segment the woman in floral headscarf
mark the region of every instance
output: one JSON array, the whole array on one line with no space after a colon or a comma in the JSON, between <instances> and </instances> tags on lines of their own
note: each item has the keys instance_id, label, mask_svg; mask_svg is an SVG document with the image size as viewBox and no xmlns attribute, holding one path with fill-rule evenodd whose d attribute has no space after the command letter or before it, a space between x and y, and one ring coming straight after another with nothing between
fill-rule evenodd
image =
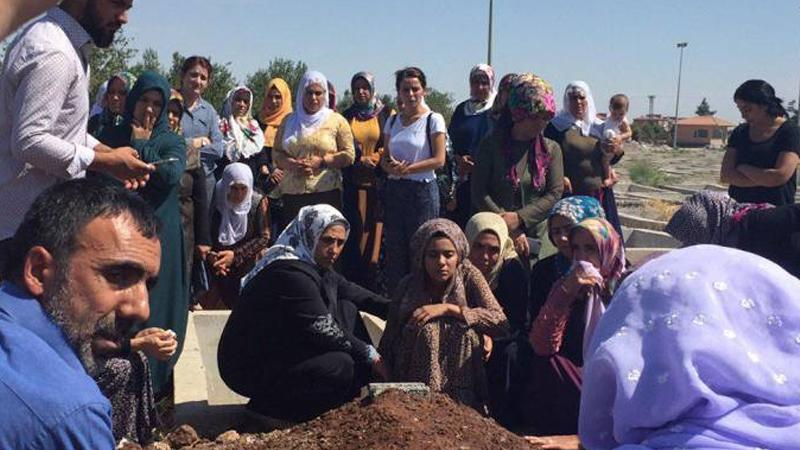
<instances>
[{"instance_id":1,"label":"woman in floral headscarf","mask_svg":"<svg viewBox=\"0 0 800 450\"><path fill-rule=\"evenodd\" d=\"M524 73L514 78L509 92L508 103L495 130L481 144L471 181L472 203L475 210L494 212L501 215L506 222L518 252L526 258L530 252L527 237L540 237L546 234L544 225L549 209L561 198L563 187L563 170L561 150L558 144L544 137L543 132L548 122L555 115L555 105L552 88L545 80L531 73Z\"/></svg>"},{"instance_id":2,"label":"woman in floral headscarf","mask_svg":"<svg viewBox=\"0 0 800 450\"><path fill-rule=\"evenodd\" d=\"M90 117L87 127L87 131L95 137L103 135L110 131L105 129L119 127L123 124L123 116L125 107L126 97L136 80L134 76L127 72L120 72L113 75L105 84L105 90L102 94L100 101L101 112ZM96 104L93 109L98 106Z\"/></svg>"},{"instance_id":3,"label":"woman in floral headscarf","mask_svg":"<svg viewBox=\"0 0 800 450\"><path fill-rule=\"evenodd\" d=\"M586 347L623 272L625 260L620 237L605 219L595 217L582 220L568 231L572 264L567 273L554 283L544 304L539 309L529 331L529 341L535 353L529 368L530 378L525 391L526 417L531 434L547 435L558 434L576 434L581 382L581 370ZM558 214L590 214L599 212L594 205L588 210L573 203L563 205ZM563 206L577 207L571 211Z\"/></svg>"},{"instance_id":4,"label":"woman in floral headscarf","mask_svg":"<svg viewBox=\"0 0 800 450\"><path fill-rule=\"evenodd\" d=\"M446 219L433 219L424 223L412 237L410 245L412 256L411 273L403 279L397 289L380 345L380 352L386 362L392 381L425 383L434 391L446 393L456 400L485 412L487 399L484 357L481 336L502 337L507 333L508 322L483 275L468 259L469 246L465 235L455 223Z\"/></svg>"},{"instance_id":5,"label":"woman in floral headscarf","mask_svg":"<svg viewBox=\"0 0 800 450\"><path fill-rule=\"evenodd\" d=\"M616 165L624 153L621 146L612 142L604 144L597 130L602 123L598 118L590 87L584 81L572 81L565 90L563 108L552 120L545 131L545 136L557 142L561 147L564 160L564 175L566 179L565 192L569 195L587 195L597 198L603 206L607 219L614 225L616 232L621 233L621 229L613 189L602 185L604 160Z\"/></svg>"},{"instance_id":6,"label":"woman in floral headscarf","mask_svg":"<svg viewBox=\"0 0 800 450\"><path fill-rule=\"evenodd\" d=\"M448 128L448 133L451 139L458 166L459 183L456 193L456 209L451 214L455 221L463 227L471 215L472 207L470 197L470 188L469 179L475 164L480 143L490 130L490 113L495 97L495 74L493 68L486 64L479 64L471 69L469 76L470 98L459 104L455 109Z\"/></svg>"},{"instance_id":7,"label":"woman in floral headscarf","mask_svg":"<svg viewBox=\"0 0 800 450\"><path fill-rule=\"evenodd\" d=\"M800 281L766 259L738 250L709 245L699 245L673 251L646 264L623 282L598 328L587 352L579 428L582 444L588 449L797 449L800 432L800 343Z\"/></svg>"},{"instance_id":8,"label":"woman in floral headscarf","mask_svg":"<svg viewBox=\"0 0 800 450\"><path fill-rule=\"evenodd\" d=\"M264 137L258 123L251 115L253 96L252 91L245 86L238 86L228 92L222 108L220 124L220 130L223 136L223 161L218 167L220 176L226 165L237 162L246 163L251 169L255 178L259 173L259 155L264 144Z\"/></svg>"}]
</instances>

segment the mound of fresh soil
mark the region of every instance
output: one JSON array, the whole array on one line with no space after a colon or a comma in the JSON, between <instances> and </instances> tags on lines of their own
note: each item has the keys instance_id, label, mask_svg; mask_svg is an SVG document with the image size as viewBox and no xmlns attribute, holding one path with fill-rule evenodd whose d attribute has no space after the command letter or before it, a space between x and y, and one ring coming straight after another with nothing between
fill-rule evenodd
<instances>
[{"instance_id":1,"label":"mound of fresh soil","mask_svg":"<svg viewBox=\"0 0 800 450\"><path fill-rule=\"evenodd\" d=\"M462 449L466 450L531 449L535 448L524 439L506 430L490 419L485 418L471 408L456 403L444 394L431 394L426 396L410 395L401 391L391 390L382 394L371 402L367 400L356 400L307 423L265 434L230 435L213 443L201 441L194 443L191 448L224 450L287 449L400 449L407 450Z\"/></svg>"}]
</instances>

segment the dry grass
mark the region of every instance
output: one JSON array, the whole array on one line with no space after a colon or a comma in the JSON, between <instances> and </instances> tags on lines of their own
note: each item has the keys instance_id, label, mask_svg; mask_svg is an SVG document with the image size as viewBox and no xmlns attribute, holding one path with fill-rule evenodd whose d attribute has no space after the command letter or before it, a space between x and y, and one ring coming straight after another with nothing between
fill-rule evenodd
<instances>
[{"instance_id":1,"label":"dry grass","mask_svg":"<svg viewBox=\"0 0 800 450\"><path fill-rule=\"evenodd\" d=\"M669 221L674 213L678 210L681 205L658 199L649 199L644 202L644 208L653 213L651 217L653 217L657 220L665 221Z\"/></svg>"}]
</instances>

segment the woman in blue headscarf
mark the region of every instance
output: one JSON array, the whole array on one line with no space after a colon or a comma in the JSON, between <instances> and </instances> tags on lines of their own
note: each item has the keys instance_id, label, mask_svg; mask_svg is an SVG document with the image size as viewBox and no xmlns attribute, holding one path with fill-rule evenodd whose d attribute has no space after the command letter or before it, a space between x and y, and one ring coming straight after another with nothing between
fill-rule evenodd
<instances>
[{"instance_id":1,"label":"woman in blue headscarf","mask_svg":"<svg viewBox=\"0 0 800 450\"><path fill-rule=\"evenodd\" d=\"M710 245L699 245L673 251L651 261L629 276L616 292L614 299L595 332L587 353L580 412L580 437L585 448L622 449L797 449L800 430L800 322L800 281L769 260L739 250Z\"/></svg>"},{"instance_id":2,"label":"woman in blue headscarf","mask_svg":"<svg viewBox=\"0 0 800 450\"><path fill-rule=\"evenodd\" d=\"M188 315L188 283L187 268L184 262L184 247L178 195L180 181L186 165L186 149L183 139L170 130L167 115L167 105L170 98L170 85L164 77L152 71L146 71L138 79L127 96L122 126L111 129L100 140L113 147L130 146L136 150L143 161L150 163L161 161L144 189L138 191L153 208L160 222L161 262L158 280L150 291L150 317L145 326L175 331L179 343L178 350L167 362L150 359L153 388L157 395L164 392L173 367L180 354L185 334Z\"/></svg>"}]
</instances>

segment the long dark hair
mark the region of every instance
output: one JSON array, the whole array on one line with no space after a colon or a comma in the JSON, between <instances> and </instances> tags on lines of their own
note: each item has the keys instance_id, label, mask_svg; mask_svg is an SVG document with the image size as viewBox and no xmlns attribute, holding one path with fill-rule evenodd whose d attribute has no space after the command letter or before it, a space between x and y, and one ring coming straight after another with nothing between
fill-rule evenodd
<instances>
[{"instance_id":1,"label":"long dark hair","mask_svg":"<svg viewBox=\"0 0 800 450\"><path fill-rule=\"evenodd\" d=\"M773 118L780 116L788 116L781 99L775 96L775 90L770 84L763 80L756 79L752 79L746 81L738 87L734 94L733 99L767 107L765 112Z\"/></svg>"}]
</instances>

